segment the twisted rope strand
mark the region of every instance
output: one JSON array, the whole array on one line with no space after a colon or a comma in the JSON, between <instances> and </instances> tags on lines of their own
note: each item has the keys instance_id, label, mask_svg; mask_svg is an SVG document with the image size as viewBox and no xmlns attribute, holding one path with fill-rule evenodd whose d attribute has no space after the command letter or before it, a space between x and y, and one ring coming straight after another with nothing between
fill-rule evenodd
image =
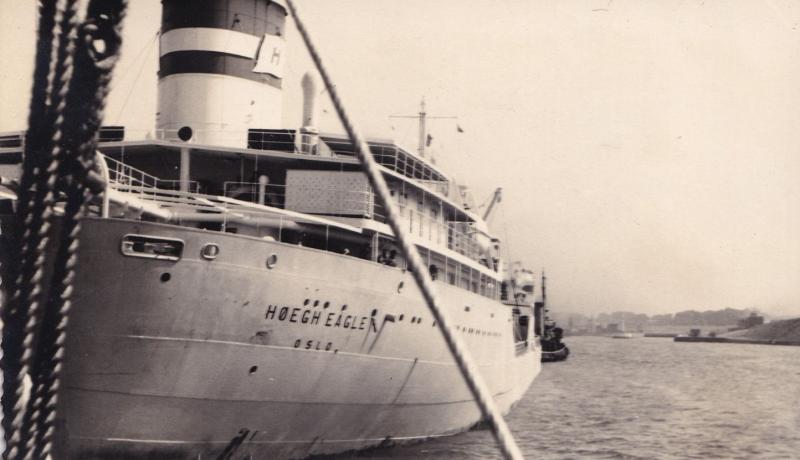
<instances>
[{"instance_id":1,"label":"twisted rope strand","mask_svg":"<svg viewBox=\"0 0 800 460\"><path fill-rule=\"evenodd\" d=\"M3 362L4 382L3 405L6 448L3 454L4 458L16 458L23 437L22 430L24 414L22 382L28 371L31 356L30 343L26 336L26 320L37 315L38 303L29 301L41 295L41 288L37 288L43 277L41 273L32 268L44 262L31 249L39 250L47 246L47 242L42 242L38 231L43 213L42 205L45 198L46 180L44 173L46 163L52 158L48 151L53 125L49 122L52 116L51 101L52 84L55 79L55 64L60 34L56 23L57 13L56 0L39 2L38 41L28 131L26 135L26 152L18 203L18 223L12 248L17 264L10 264L11 297L3 312L4 327L3 336Z\"/></svg>"},{"instance_id":2,"label":"twisted rope strand","mask_svg":"<svg viewBox=\"0 0 800 460\"><path fill-rule=\"evenodd\" d=\"M73 71L72 63L77 24L77 1L68 0L59 6L56 37L60 38L53 67L55 73L50 96L50 104L54 108L47 121L52 125L52 139L50 147L51 154L44 175L45 184L39 191L43 198L31 211L33 215L39 217L38 234L39 246L33 268L37 282L28 300L31 306L25 330L25 352L30 354L28 360L35 360L36 343L41 322L39 310L45 303L50 280L43 278L45 263L55 217L54 209L58 188L56 172L65 155L62 138L68 87ZM25 443L20 453L24 454L31 449L33 441L32 424L40 405L40 380L34 368L31 374L32 388L23 420L21 440Z\"/></svg>"},{"instance_id":3,"label":"twisted rope strand","mask_svg":"<svg viewBox=\"0 0 800 460\"><path fill-rule=\"evenodd\" d=\"M3 405L6 442L5 459L37 459L51 457L57 400L77 257L80 220L85 204L91 197L86 174L95 168L96 135L101 123L112 69L117 60L121 38L119 25L124 15L126 1L91 1L81 33L81 42L76 51L78 0L49 0L41 2L36 66L17 219L20 224L15 236L18 244L13 244L19 264L6 264L4 276L12 281L13 294L3 309L3 357L4 385ZM51 230L59 219L54 210L56 197L63 192L67 198L59 239L52 243ZM33 385L27 406L23 407L23 379L30 373ZM96 41L104 41L106 46L94 48ZM47 267L52 267L52 275L47 275Z\"/></svg>"},{"instance_id":4,"label":"twisted rope strand","mask_svg":"<svg viewBox=\"0 0 800 460\"><path fill-rule=\"evenodd\" d=\"M75 75L71 83L67 111L66 142L70 157L62 166L58 175L63 181L67 201L61 225L59 247L54 260L52 290L43 320L40 343L40 358L36 364L41 383L41 408L36 418L36 437L30 459L45 458L52 453L58 399L69 315L72 305L73 283L76 277L81 219L87 203L93 196L86 177L96 168L96 136L102 122L113 67L118 60L121 41L121 25L127 5L125 0L111 1L91 0L88 9L87 18L81 29L81 35L75 57ZM97 40L105 42L105 49L101 51L94 47Z\"/></svg>"},{"instance_id":5,"label":"twisted rope strand","mask_svg":"<svg viewBox=\"0 0 800 460\"><path fill-rule=\"evenodd\" d=\"M39 376L32 361L36 359L35 352L41 321L40 309L45 303L50 279L44 279L46 256L51 241L55 218L54 205L58 193L57 172L66 155L63 142L65 121L65 114L70 81L73 75L73 60L77 30L77 12L78 2L74 0L67 0L59 4L57 11L56 31L54 35L55 47L55 59L51 66L52 77L49 106L53 107L45 122L51 127L52 139L48 147L51 152L40 184L45 183L37 192L43 197L29 212L39 220L36 238L39 242L35 260L32 268L36 282L28 297L30 309L25 331L24 348L28 358L25 362L30 370L32 385L27 407L23 416L20 440L24 442L23 455L31 449L34 436L32 422L40 409L41 395Z\"/></svg>"}]
</instances>

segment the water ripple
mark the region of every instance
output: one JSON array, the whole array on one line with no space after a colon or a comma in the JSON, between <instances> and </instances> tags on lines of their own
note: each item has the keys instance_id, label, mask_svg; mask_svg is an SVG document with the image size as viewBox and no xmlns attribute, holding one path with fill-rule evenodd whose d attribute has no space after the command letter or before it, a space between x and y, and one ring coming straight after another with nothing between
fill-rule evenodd
<instances>
[{"instance_id":1,"label":"water ripple","mask_svg":"<svg viewBox=\"0 0 800 460\"><path fill-rule=\"evenodd\" d=\"M614 340L596 337L573 337L568 340L573 353L567 362L546 365L526 396L507 418L526 457L540 459L800 459L800 347L698 343L676 343L668 339ZM376 459L500 459L489 431L479 430L414 445L375 450L358 457Z\"/></svg>"}]
</instances>

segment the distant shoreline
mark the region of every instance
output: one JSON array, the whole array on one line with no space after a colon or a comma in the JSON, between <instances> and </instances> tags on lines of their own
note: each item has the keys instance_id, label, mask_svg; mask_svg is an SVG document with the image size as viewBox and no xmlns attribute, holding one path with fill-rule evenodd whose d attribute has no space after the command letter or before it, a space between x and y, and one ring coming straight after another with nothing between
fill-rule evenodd
<instances>
[{"instance_id":1,"label":"distant shoreline","mask_svg":"<svg viewBox=\"0 0 800 460\"><path fill-rule=\"evenodd\" d=\"M718 337L702 336L698 337L678 336L673 339L676 342L706 342L721 343L744 344L774 345L789 346L800 346L800 341L773 340L761 339L748 339L740 338Z\"/></svg>"},{"instance_id":2,"label":"distant shoreline","mask_svg":"<svg viewBox=\"0 0 800 460\"><path fill-rule=\"evenodd\" d=\"M735 331L719 336L703 336L691 337L683 336L675 337L673 341L680 342L702 342L735 343L777 345L800 346L800 318L795 319L774 321L748 329Z\"/></svg>"}]
</instances>

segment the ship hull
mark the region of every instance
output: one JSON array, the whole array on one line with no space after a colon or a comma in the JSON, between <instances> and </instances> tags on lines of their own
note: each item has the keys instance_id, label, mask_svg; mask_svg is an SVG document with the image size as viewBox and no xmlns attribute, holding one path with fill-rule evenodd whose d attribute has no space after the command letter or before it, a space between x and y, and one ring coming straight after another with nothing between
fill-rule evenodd
<instances>
[{"instance_id":1,"label":"ship hull","mask_svg":"<svg viewBox=\"0 0 800 460\"><path fill-rule=\"evenodd\" d=\"M339 254L243 236L154 223L108 219L85 219L81 242L80 267L66 350L65 386L60 399L58 448L69 458L215 458L231 454L239 458L294 458L359 449L390 442L415 440L461 432L479 421L480 415L411 276L402 270ZM504 413L520 399L540 369L541 350L535 340L514 344L511 309L496 301L444 283L437 283L443 302ZM177 261L128 257L120 251L120 241L126 233L176 239L184 242L183 256ZM220 248L214 260L201 258L201 248L210 242Z\"/></svg>"}]
</instances>

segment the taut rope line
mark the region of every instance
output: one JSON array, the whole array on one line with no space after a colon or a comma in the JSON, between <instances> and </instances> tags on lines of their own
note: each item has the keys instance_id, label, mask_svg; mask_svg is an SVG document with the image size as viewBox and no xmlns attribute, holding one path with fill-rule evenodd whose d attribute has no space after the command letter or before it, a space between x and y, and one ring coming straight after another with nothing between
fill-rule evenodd
<instances>
[{"instance_id":1,"label":"taut rope line","mask_svg":"<svg viewBox=\"0 0 800 460\"><path fill-rule=\"evenodd\" d=\"M346 112L336 89L298 13L293 0L286 1L302 38L322 78L341 121L355 149L357 155L372 187L386 211L386 218L400 246L402 252L409 264L409 269L414 277L429 307L460 370L480 409L484 419L490 424L492 431L505 458L510 459L523 459L522 454L515 441L478 369L460 338L453 333L449 316L438 300L433 283L424 264L405 231L399 223L399 212L395 203L391 200L389 190L380 170L371 154L368 146Z\"/></svg>"}]
</instances>

